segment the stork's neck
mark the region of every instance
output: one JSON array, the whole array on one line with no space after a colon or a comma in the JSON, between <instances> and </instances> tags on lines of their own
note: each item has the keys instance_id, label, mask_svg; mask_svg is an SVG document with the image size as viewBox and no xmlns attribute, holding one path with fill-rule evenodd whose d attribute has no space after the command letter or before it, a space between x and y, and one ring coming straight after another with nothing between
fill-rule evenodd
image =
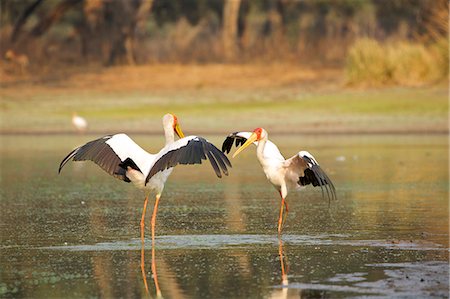
<instances>
[{"instance_id":1,"label":"stork's neck","mask_svg":"<svg viewBox=\"0 0 450 299\"><path fill-rule=\"evenodd\" d=\"M174 142L175 140L174 131L171 124L164 125L165 141L165 145L168 145Z\"/></svg>"},{"instance_id":2,"label":"stork's neck","mask_svg":"<svg viewBox=\"0 0 450 299\"><path fill-rule=\"evenodd\" d=\"M261 164L263 164L264 160L264 150L266 145L267 139L268 138L264 138L258 141L257 150L257 157Z\"/></svg>"}]
</instances>

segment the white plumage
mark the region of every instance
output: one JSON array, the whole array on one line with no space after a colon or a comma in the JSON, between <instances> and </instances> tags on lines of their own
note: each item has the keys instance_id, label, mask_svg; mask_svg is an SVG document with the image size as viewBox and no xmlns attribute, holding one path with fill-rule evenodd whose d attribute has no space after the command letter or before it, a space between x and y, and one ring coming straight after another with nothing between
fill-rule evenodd
<instances>
[{"instance_id":1,"label":"white plumage","mask_svg":"<svg viewBox=\"0 0 450 299\"><path fill-rule=\"evenodd\" d=\"M74 127L78 132L82 132L86 131L88 124L86 119L78 115L74 112L72 116L72 123Z\"/></svg>"},{"instance_id":2,"label":"white plumage","mask_svg":"<svg viewBox=\"0 0 450 299\"><path fill-rule=\"evenodd\" d=\"M156 154L149 153L143 149L124 133L109 135L89 142L82 146L78 147L68 154L62 161L59 168L59 172L69 160L77 161L90 160L94 162L111 175L126 182L131 182L138 188L144 190L146 195L141 222L141 237L144 241L144 218L149 195L152 190L156 193L155 205L152 217L152 240L154 240L154 230L158 203L166 181L176 165L181 164L200 164L208 158L217 176L228 175L228 168L232 166L227 157L217 148L202 137L194 136L185 137L180 128L176 116L167 113L163 118L163 126L167 144ZM175 142L175 132L181 139Z\"/></svg>"},{"instance_id":3,"label":"white plumage","mask_svg":"<svg viewBox=\"0 0 450 299\"><path fill-rule=\"evenodd\" d=\"M122 134L117 134L108 139L105 143L109 145L118 156L122 162L128 158L132 159L137 166L138 166L143 177L142 180L142 189L144 184L145 180L144 174L148 173L150 169L150 166L156 155L149 153L143 149L131 139L128 135L121 133ZM137 182L130 179L136 186Z\"/></svg>"},{"instance_id":4,"label":"white plumage","mask_svg":"<svg viewBox=\"0 0 450 299\"><path fill-rule=\"evenodd\" d=\"M223 152L229 153L235 141L236 146L240 146L233 156L237 155L251 144L256 145L256 154L259 161L268 180L277 190L280 194L282 200L278 222L278 233L281 233L283 222L283 207L288 213L288 207L285 200L290 189L298 189L309 184L321 187L323 197L324 195L323 187L325 188L328 198L336 199L336 192L334 186L329 178L319 165L315 158L308 151L301 151L290 158L286 160L282 155L276 145L269 140L267 131L262 128L258 128L251 132L236 132L229 135L224 141L222 147Z\"/></svg>"}]
</instances>

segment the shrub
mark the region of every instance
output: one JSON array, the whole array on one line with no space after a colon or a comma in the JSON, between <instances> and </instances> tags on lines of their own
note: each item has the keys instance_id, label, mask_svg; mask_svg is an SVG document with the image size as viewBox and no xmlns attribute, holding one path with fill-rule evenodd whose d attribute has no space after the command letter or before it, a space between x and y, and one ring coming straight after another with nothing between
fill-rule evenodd
<instances>
[{"instance_id":1,"label":"shrub","mask_svg":"<svg viewBox=\"0 0 450 299\"><path fill-rule=\"evenodd\" d=\"M440 38L436 43L431 46L432 53L434 56L437 64L436 68L437 67L439 79L447 79L449 74L449 42L448 38Z\"/></svg>"},{"instance_id":2,"label":"shrub","mask_svg":"<svg viewBox=\"0 0 450 299\"><path fill-rule=\"evenodd\" d=\"M355 85L367 85L374 86L388 84L396 84L410 86L415 86L433 83L440 80L448 75L448 48L447 39L427 47L421 44L408 42L400 42L386 43L382 44L377 41L372 39L365 38L357 40L349 50L346 63L346 68L347 83Z\"/></svg>"},{"instance_id":3,"label":"shrub","mask_svg":"<svg viewBox=\"0 0 450 299\"><path fill-rule=\"evenodd\" d=\"M391 63L392 73L391 81L396 84L410 86L422 85L425 83L436 80L437 76L436 75L435 63L431 54L423 45L403 42L399 42L385 47L388 54L390 63Z\"/></svg>"},{"instance_id":4,"label":"shrub","mask_svg":"<svg viewBox=\"0 0 450 299\"><path fill-rule=\"evenodd\" d=\"M352 84L358 84L379 85L387 83L390 79L392 70L390 65L389 58L385 49L378 41L372 39L364 38L356 41L347 54L346 69L347 81Z\"/></svg>"}]
</instances>

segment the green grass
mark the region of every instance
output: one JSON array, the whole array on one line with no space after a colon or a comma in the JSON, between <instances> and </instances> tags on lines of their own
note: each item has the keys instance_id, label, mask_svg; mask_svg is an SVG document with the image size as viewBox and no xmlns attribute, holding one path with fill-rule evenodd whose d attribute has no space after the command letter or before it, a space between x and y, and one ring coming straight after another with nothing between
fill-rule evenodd
<instances>
[{"instance_id":1,"label":"green grass","mask_svg":"<svg viewBox=\"0 0 450 299\"><path fill-rule=\"evenodd\" d=\"M171 91L124 93L106 93L85 91L66 93L35 93L22 99L18 94L2 96L2 131L52 131L71 130L70 118L73 110L88 118L92 131L160 131L160 120L163 113L172 112L179 116L182 124L191 130L210 131L250 130L260 125L278 131L294 131L298 132L316 130L327 131L346 130L350 129L363 131L377 128L382 130L399 129L438 131L446 130L448 122L447 88L443 86L424 88L395 88L364 90L336 90L331 92L303 93L291 88L255 91L229 90Z\"/></svg>"},{"instance_id":2,"label":"green grass","mask_svg":"<svg viewBox=\"0 0 450 299\"><path fill-rule=\"evenodd\" d=\"M316 96L311 96L306 102L311 105L316 104L316 108L322 106L332 104L331 110L339 113L354 114L377 115L390 115L394 114L401 115L415 115L419 116L432 115L439 117L446 117L448 109L447 94L445 89L419 89L397 88L390 89L357 91L349 92L342 92L335 94L331 94Z\"/></svg>"}]
</instances>

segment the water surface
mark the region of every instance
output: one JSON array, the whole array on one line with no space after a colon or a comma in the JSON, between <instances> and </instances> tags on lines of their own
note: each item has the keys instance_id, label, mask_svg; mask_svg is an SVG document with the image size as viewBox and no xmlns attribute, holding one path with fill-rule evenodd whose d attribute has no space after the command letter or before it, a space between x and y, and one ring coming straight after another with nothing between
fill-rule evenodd
<instances>
[{"instance_id":1,"label":"water surface","mask_svg":"<svg viewBox=\"0 0 450 299\"><path fill-rule=\"evenodd\" d=\"M270 298L327 297L408 297L437 298L448 297L448 254L448 142L446 136L427 136L423 135L323 136L316 137L305 135L272 137L287 158L302 149L312 152L337 186L338 200L330 203L321 197L320 189L310 188L290 193L287 199L290 209L282 238L278 239L276 232L280 200L277 193L266 180L256 159L254 149L247 150L234 160L229 178L217 179L209 165L177 167L166 185L158 211L156 244L153 252L150 240L142 247L139 238L139 223L144 195L131 185L112 178L92 163L70 163L59 176L57 170L60 161L72 148L98 136L1 136L1 241L0 298L69 298L156 297L157 286L164 298ZM131 136L141 145L154 152L163 145L162 137ZM158 280L156 285L151 266L153 253ZM210 141L220 145L222 137L209 136ZM149 225L151 207L146 219Z\"/></svg>"}]
</instances>

